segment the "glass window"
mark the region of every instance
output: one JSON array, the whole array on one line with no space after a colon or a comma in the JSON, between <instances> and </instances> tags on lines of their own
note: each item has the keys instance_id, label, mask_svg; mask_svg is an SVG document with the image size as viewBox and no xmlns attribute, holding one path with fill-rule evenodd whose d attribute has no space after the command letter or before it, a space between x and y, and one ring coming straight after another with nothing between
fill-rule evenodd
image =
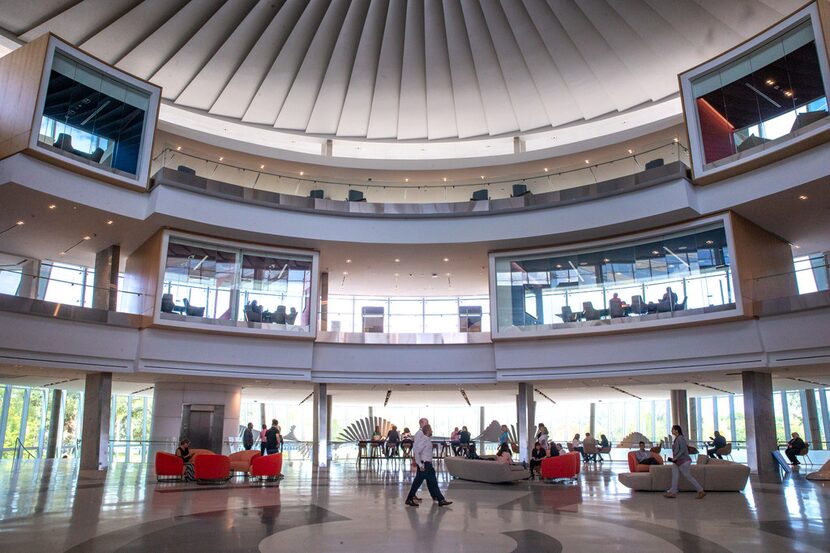
<instances>
[{"instance_id":1,"label":"glass window","mask_svg":"<svg viewBox=\"0 0 830 553\"><path fill-rule=\"evenodd\" d=\"M150 94L127 85L56 50L49 76L37 143L80 161L129 176L137 176L141 154L142 139L150 98Z\"/></svg>"},{"instance_id":2,"label":"glass window","mask_svg":"<svg viewBox=\"0 0 830 553\"><path fill-rule=\"evenodd\" d=\"M312 255L257 252L207 244L172 236L169 240L164 273L163 292L159 305L161 318L171 320L192 320L230 326L310 332L311 311Z\"/></svg>"},{"instance_id":3,"label":"glass window","mask_svg":"<svg viewBox=\"0 0 830 553\"><path fill-rule=\"evenodd\" d=\"M591 325L639 320L660 317L700 314L716 308L735 308L725 231L722 222L669 235L664 237L570 253L498 254L495 260L495 274L498 333L510 329L553 329L576 324Z\"/></svg>"},{"instance_id":4,"label":"glass window","mask_svg":"<svg viewBox=\"0 0 830 553\"><path fill-rule=\"evenodd\" d=\"M827 100L811 21L807 19L784 33L760 45L751 52L693 80L691 86L696 109L705 163L710 164L730 159L744 152L763 149L764 145L821 121L827 122Z\"/></svg>"}]
</instances>

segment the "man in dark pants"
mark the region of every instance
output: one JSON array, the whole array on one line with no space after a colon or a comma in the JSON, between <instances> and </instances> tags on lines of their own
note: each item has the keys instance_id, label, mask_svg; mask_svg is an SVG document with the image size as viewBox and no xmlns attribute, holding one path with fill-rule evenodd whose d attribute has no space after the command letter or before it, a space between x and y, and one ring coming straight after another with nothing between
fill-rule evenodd
<instances>
[{"instance_id":1,"label":"man in dark pants","mask_svg":"<svg viewBox=\"0 0 830 553\"><path fill-rule=\"evenodd\" d=\"M243 446L245 450L251 450L253 446L254 441L253 436L253 423L249 422L246 428L243 433Z\"/></svg>"},{"instance_id":2,"label":"man in dark pants","mask_svg":"<svg viewBox=\"0 0 830 553\"><path fill-rule=\"evenodd\" d=\"M438 506L446 506L451 504L452 502L445 499L439 488L436 475L432 463L432 452L433 450L431 441L432 431L430 424L424 424L420 431L416 435L412 451L414 460L417 466L417 473L405 502L409 506L418 507L419 505L415 498L418 489L423 481L426 480L429 492L433 500L438 501Z\"/></svg>"},{"instance_id":3,"label":"man in dark pants","mask_svg":"<svg viewBox=\"0 0 830 553\"><path fill-rule=\"evenodd\" d=\"M273 419L271 428L268 429L266 433L266 450L267 454L275 454L279 452L280 437L278 423L277 419Z\"/></svg>"},{"instance_id":4,"label":"man in dark pants","mask_svg":"<svg viewBox=\"0 0 830 553\"><path fill-rule=\"evenodd\" d=\"M718 457L716 458L723 459L722 455L718 454L717 451L722 448L726 446L727 443L725 438L716 430L712 439L711 448L707 450L707 455L711 458Z\"/></svg>"},{"instance_id":5,"label":"man in dark pants","mask_svg":"<svg viewBox=\"0 0 830 553\"><path fill-rule=\"evenodd\" d=\"M806 446L804 441L802 440L797 432L792 432L792 439L788 442L788 446L785 451L786 456L790 460L791 464L796 466L801 464L796 457Z\"/></svg>"}]
</instances>

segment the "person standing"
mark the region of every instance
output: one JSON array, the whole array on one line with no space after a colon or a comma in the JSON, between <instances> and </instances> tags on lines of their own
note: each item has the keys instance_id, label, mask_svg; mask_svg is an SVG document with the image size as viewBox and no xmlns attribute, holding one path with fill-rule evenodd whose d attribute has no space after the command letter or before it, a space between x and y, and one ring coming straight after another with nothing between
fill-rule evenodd
<instances>
[{"instance_id":1,"label":"person standing","mask_svg":"<svg viewBox=\"0 0 830 553\"><path fill-rule=\"evenodd\" d=\"M281 435L280 437L278 421L275 419L272 420L272 426L266 431L266 451L268 455L279 453L280 449Z\"/></svg>"},{"instance_id":2,"label":"person standing","mask_svg":"<svg viewBox=\"0 0 830 553\"><path fill-rule=\"evenodd\" d=\"M502 424L500 428L501 432L499 439L499 447L503 444L510 444L510 434L507 426Z\"/></svg>"},{"instance_id":3,"label":"person standing","mask_svg":"<svg viewBox=\"0 0 830 553\"><path fill-rule=\"evenodd\" d=\"M243 446L245 450L251 450L253 446L254 441L253 434L253 423L249 422L246 428L243 433Z\"/></svg>"},{"instance_id":4,"label":"person standing","mask_svg":"<svg viewBox=\"0 0 830 553\"><path fill-rule=\"evenodd\" d=\"M416 464L417 469L417 473L409 493L405 502L406 506L418 507L419 504L416 499L416 492L423 480L426 480L429 492L433 500L437 500L440 507L450 505L453 501L448 501L442 494L439 488L434 468L432 462L432 454L433 450L431 438L432 434L431 426L428 423L423 425L420 431L416 433L413 448L413 458Z\"/></svg>"},{"instance_id":5,"label":"person standing","mask_svg":"<svg viewBox=\"0 0 830 553\"><path fill-rule=\"evenodd\" d=\"M262 424L261 430L259 434L260 446L261 455L264 456L266 455L266 448L267 438L266 436L268 428L266 424Z\"/></svg>"},{"instance_id":6,"label":"person standing","mask_svg":"<svg viewBox=\"0 0 830 553\"><path fill-rule=\"evenodd\" d=\"M697 492L696 499L702 499L706 494L701 485L691 474L690 470L692 464L692 460L688 450L688 444L679 425L674 425L671 430L674 439L672 445L672 452L673 456L668 460L672 462L672 481L671 488L663 495L668 498L677 498L679 480L680 473L690 482Z\"/></svg>"}]
</instances>

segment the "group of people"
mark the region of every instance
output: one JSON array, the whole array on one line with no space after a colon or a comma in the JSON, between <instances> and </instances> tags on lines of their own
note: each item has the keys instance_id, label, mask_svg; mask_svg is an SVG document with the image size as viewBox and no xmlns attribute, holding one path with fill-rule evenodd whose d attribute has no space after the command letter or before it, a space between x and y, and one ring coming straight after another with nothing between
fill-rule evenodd
<instances>
[{"instance_id":1,"label":"group of people","mask_svg":"<svg viewBox=\"0 0 830 553\"><path fill-rule=\"evenodd\" d=\"M391 425L390 429L388 430L385 439L382 435L380 426L375 426L371 439L372 445L383 446L384 456L388 458L399 455L401 447L411 451L414 443L414 437L411 433L409 428L405 427L401 433L396 425ZM460 455L463 447L471 445L471 434L466 426L462 426L461 429L455 427L450 437L450 442L454 455Z\"/></svg>"},{"instance_id":2,"label":"group of people","mask_svg":"<svg viewBox=\"0 0 830 553\"><path fill-rule=\"evenodd\" d=\"M580 434L576 433L571 443L571 450L574 451L579 452L582 457L583 462L587 462L596 459L597 452L601 449L610 447L610 443L605 434L600 434L600 440L598 441L592 436L590 432L586 432L584 439L580 439ZM589 452L584 451L587 445Z\"/></svg>"},{"instance_id":3,"label":"group of people","mask_svg":"<svg viewBox=\"0 0 830 553\"><path fill-rule=\"evenodd\" d=\"M283 439L280 426L277 419L272 419L272 423L270 428L264 424L259 432L260 450L262 455L279 453L282 449L283 443ZM251 450L255 444L254 433L254 425L250 421L243 433L243 446L245 450Z\"/></svg>"}]
</instances>

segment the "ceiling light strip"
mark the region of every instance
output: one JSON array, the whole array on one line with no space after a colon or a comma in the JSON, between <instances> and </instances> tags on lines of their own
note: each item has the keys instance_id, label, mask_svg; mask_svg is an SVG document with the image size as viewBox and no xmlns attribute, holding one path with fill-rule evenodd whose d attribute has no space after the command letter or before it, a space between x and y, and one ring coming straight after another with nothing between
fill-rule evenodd
<instances>
[{"instance_id":1,"label":"ceiling light strip","mask_svg":"<svg viewBox=\"0 0 830 553\"><path fill-rule=\"evenodd\" d=\"M642 401L642 397L636 395L620 388L612 385L609 385L608 387L617 391L624 394Z\"/></svg>"},{"instance_id":2,"label":"ceiling light strip","mask_svg":"<svg viewBox=\"0 0 830 553\"><path fill-rule=\"evenodd\" d=\"M730 391L719 388L709 385L697 382L690 381L686 381L697 386L703 387L709 389L717 391L731 395L735 395L735 393Z\"/></svg>"},{"instance_id":3,"label":"ceiling light strip","mask_svg":"<svg viewBox=\"0 0 830 553\"><path fill-rule=\"evenodd\" d=\"M471 402L470 402L466 393L464 389L462 388L459 390L461 394L468 406L471 406Z\"/></svg>"},{"instance_id":4,"label":"ceiling light strip","mask_svg":"<svg viewBox=\"0 0 830 553\"><path fill-rule=\"evenodd\" d=\"M553 399L537 388L534 388L534 391L539 394L543 397L551 402L551 403L556 404L556 403Z\"/></svg>"},{"instance_id":5,"label":"ceiling light strip","mask_svg":"<svg viewBox=\"0 0 830 553\"><path fill-rule=\"evenodd\" d=\"M310 393L297 405L301 405L304 403L313 396L313 393L314 392Z\"/></svg>"}]
</instances>

